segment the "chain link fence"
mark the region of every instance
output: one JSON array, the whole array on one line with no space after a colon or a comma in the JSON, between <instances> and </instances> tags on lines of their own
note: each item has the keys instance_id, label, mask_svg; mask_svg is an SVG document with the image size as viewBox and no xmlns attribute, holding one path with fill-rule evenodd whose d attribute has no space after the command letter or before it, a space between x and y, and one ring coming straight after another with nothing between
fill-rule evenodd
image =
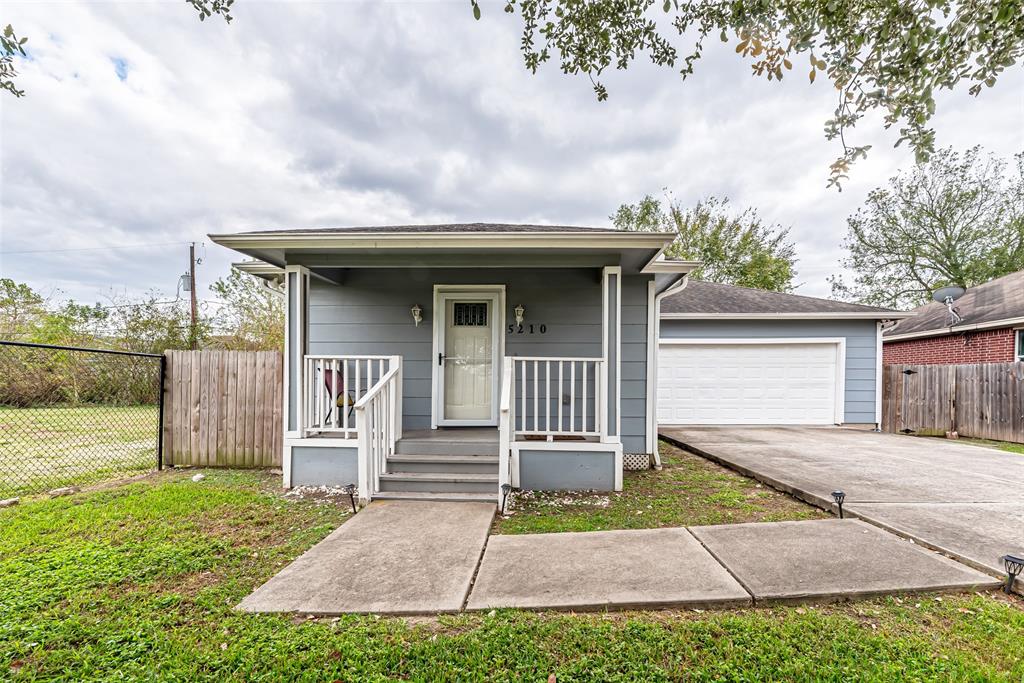
<instances>
[{"instance_id":1,"label":"chain link fence","mask_svg":"<svg viewBox=\"0 0 1024 683\"><path fill-rule=\"evenodd\" d=\"M78 486L160 467L163 357L159 355L0 341L0 498L43 492L65 486Z\"/></svg>"}]
</instances>

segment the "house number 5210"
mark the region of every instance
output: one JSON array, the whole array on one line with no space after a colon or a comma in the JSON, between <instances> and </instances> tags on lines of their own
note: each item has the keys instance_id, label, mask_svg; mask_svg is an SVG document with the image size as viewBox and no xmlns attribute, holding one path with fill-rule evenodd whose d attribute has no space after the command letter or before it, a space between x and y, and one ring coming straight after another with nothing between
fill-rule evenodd
<instances>
[{"instance_id":1,"label":"house number 5210","mask_svg":"<svg viewBox=\"0 0 1024 683\"><path fill-rule=\"evenodd\" d=\"M537 325L533 324L523 325L508 324L508 334L545 334L547 330L546 324L541 324Z\"/></svg>"}]
</instances>

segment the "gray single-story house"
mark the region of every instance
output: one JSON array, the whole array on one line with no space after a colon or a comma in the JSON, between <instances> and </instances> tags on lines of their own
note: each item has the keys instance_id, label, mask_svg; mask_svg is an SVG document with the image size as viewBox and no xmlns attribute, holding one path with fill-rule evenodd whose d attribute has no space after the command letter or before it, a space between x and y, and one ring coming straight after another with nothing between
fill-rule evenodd
<instances>
[{"instance_id":1,"label":"gray single-story house","mask_svg":"<svg viewBox=\"0 0 1024 683\"><path fill-rule=\"evenodd\" d=\"M621 490L624 467L647 467L657 452L655 400L658 305L699 263L665 260L663 252L675 235L577 227L491 224L457 224L262 231L210 236L213 241L255 259L235 266L263 278L285 294L286 314L283 469L285 486L356 484L361 498L442 498L454 500L498 500L508 488Z\"/></svg>"},{"instance_id":2,"label":"gray single-story house","mask_svg":"<svg viewBox=\"0 0 1024 683\"><path fill-rule=\"evenodd\" d=\"M745 425L864 425L877 428L881 420L882 322L907 317L910 313L804 296L691 280L661 302L658 324L657 385L657 420L660 425L732 424Z\"/></svg>"}]
</instances>

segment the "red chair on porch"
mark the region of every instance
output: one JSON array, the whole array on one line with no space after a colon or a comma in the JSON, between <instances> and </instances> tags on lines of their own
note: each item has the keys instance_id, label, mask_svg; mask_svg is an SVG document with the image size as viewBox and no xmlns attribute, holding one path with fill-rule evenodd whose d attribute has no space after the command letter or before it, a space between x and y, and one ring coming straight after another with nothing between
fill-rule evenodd
<instances>
[{"instance_id":1,"label":"red chair on porch","mask_svg":"<svg viewBox=\"0 0 1024 683\"><path fill-rule=\"evenodd\" d=\"M331 414L335 408L343 409L348 407L348 418L351 419L353 415L356 399L353 392L345 390L343 374L336 370L327 368L324 372L324 381L330 397L335 397L329 410L325 418L325 423L331 419Z\"/></svg>"}]
</instances>

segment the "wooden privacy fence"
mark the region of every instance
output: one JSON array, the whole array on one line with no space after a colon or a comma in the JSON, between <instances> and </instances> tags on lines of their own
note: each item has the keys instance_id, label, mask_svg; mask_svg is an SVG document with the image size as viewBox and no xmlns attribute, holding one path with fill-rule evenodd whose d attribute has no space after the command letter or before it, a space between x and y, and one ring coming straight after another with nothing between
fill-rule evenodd
<instances>
[{"instance_id":1,"label":"wooden privacy fence","mask_svg":"<svg viewBox=\"0 0 1024 683\"><path fill-rule=\"evenodd\" d=\"M168 351L165 380L164 425L164 464L181 466L269 467L281 465L282 440L283 362L280 352L225 351L206 350L202 351Z\"/></svg>"},{"instance_id":2,"label":"wooden privacy fence","mask_svg":"<svg viewBox=\"0 0 1024 683\"><path fill-rule=\"evenodd\" d=\"M956 431L962 436L1024 443L1024 362L953 365L885 365L883 375L883 408L882 427L884 431L924 434L942 434L948 431Z\"/></svg>"}]
</instances>

